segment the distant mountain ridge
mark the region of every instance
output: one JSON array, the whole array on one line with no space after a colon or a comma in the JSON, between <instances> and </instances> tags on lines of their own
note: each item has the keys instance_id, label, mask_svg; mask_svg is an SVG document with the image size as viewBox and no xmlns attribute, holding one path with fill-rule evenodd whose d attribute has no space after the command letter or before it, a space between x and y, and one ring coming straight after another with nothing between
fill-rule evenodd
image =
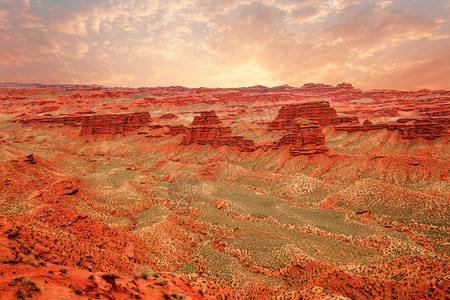
<instances>
[{"instance_id":1,"label":"distant mountain ridge","mask_svg":"<svg viewBox=\"0 0 450 300\"><path fill-rule=\"evenodd\" d=\"M161 90L169 92L175 92L179 93L195 91L196 92L212 91L211 92L217 91L234 90L245 94L256 93L265 93L286 92L299 93L297 92L327 93L337 91L362 91L362 90L354 88L352 84L345 82L340 83L335 86L321 83L306 83L299 87L294 87L287 84L271 87L259 85L244 87L221 87L214 88L196 87L190 88L182 86L165 86L143 87L132 88L132 87L116 87L93 84L53 84L31 83L5 82L3 83L0 82L0 88L29 89L46 89L69 90L91 90L114 89L128 90L132 91L147 90ZM389 91L385 89L373 89L369 91ZM429 89L421 89L413 91L433 91ZM435 90L441 92L449 92L445 90ZM388 90L391 91L404 91L402 90Z\"/></svg>"}]
</instances>

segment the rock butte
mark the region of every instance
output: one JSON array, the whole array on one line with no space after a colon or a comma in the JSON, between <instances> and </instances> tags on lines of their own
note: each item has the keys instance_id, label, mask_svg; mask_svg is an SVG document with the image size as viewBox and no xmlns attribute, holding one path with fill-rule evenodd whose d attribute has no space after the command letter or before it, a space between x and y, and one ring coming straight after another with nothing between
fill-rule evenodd
<instances>
[{"instance_id":1,"label":"rock butte","mask_svg":"<svg viewBox=\"0 0 450 300\"><path fill-rule=\"evenodd\" d=\"M282 146L287 145L291 146L289 151L292 156L305 155L312 155L316 154L325 153L328 151L328 147L325 144L325 137L320 127L317 123L313 122L308 122L300 123L300 122L293 125L294 128L287 131L278 142L276 142L272 149L278 149Z\"/></svg>"},{"instance_id":2,"label":"rock butte","mask_svg":"<svg viewBox=\"0 0 450 300\"><path fill-rule=\"evenodd\" d=\"M424 91L360 90L345 82L336 86L310 83L298 88L285 85L274 87L256 86L230 89L169 87L141 88L105 88L97 86L0 84L0 298L76 299L446 299L450 286L449 216L450 180L449 144L450 91Z\"/></svg>"},{"instance_id":3,"label":"rock butte","mask_svg":"<svg viewBox=\"0 0 450 300\"><path fill-rule=\"evenodd\" d=\"M292 104L281 107L277 117L274 121L270 123L270 130L279 130L286 129L294 125L296 119L306 119L315 121L321 125L331 125L333 118L337 117L336 110L330 107L330 103L326 101L318 101L316 102L310 102L298 104Z\"/></svg>"},{"instance_id":4,"label":"rock butte","mask_svg":"<svg viewBox=\"0 0 450 300\"><path fill-rule=\"evenodd\" d=\"M225 145L235 147L244 152L250 152L255 150L253 141L240 136L234 136L230 127L223 126L223 124L214 111L202 111L199 115L195 116L191 125L186 130L186 134L182 142L183 145L189 145L195 143L195 144L204 145L208 144L214 147L219 147Z\"/></svg>"}]
</instances>

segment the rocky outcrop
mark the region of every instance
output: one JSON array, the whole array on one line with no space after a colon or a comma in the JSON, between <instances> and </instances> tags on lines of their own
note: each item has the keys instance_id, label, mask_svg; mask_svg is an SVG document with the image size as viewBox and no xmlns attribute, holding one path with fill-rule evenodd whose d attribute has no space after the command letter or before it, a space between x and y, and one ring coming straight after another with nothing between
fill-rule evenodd
<instances>
[{"instance_id":1,"label":"rocky outcrop","mask_svg":"<svg viewBox=\"0 0 450 300\"><path fill-rule=\"evenodd\" d=\"M253 141L241 136L234 136L232 133L231 127L223 126L223 124L214 111L202 111L199 115L195 116L191 125L186 128L186 133L181 144L186 145L194 144L205 145L209 144L214 147L218 147L226 145L236 147L243 152L250 152L256 150L256 148Z\"/></svg>"},{"instance_id":2,"label":"rocky outcrop","mask_svg":"<svg viewBox=\"0 0 450 300\"><path fill-rule=\"evenodd\" d=\"M360 124L358 118L355 116L337 116L339 117L334 117L331 121L331 125L348 124L358 125Z\"/></svg>"},{"instance_id":3,"label":"rocky outcrop","mask_svg":"<svg viewBox=\"0 0 450 300\"><path fill-rule=\"evenodd\" d=\"M190 126L211 126L220 125L223 123L222 122L218 117L214 111L203 111L199 113L201 114L196 116L195 116L193 121Z\"/></svg>"},{"instance_id":4,"label":"rocky outcrop","mask_svg":"<svg viewBox=\"0 0 450 300\"><path fill-rule=\"evenodd\" d=\"M448 136L450 135L449 128L449 124L450 118L437 118L435 119L429 118L427 119L402 119L398 120L397 124L388 125L388 130L398 130L402 138L406 139L410 139L423 138L427 140L432 140L441 137Z\"/></svg>"},{"instance_id":5,"label":"rocky outcrop","mask_svg":"<svg viewBox=\"0 0 450 300\"><path fill-rule=\"evenodd\" d=\"M299 119L305 119L315 121L321 125L330 125L332 121L337 115L336 111L332 108L330 106L329 102L325 101L314 101L305 103L284 105L280 109L278 115L274 121L269 124L269 130L283 130L295 127L296 121Z\"/></svg>"},{"instance_id":6,"label":"rocky outcrop","mask_svg":"<svg viewBox=\"0 0 450 300\"><path fill-rule=\"evenodd\" d=\"M358 120L358 123L345 123L337 125L335 128L336 131L345 131L349 133L358 132L364 132L376 130L380 130L388 128L388 124L384 123L372 124L370 124L366 122L362 125L361 125Z\"/></svg>"},{"instance_id":7,"label":"rocky outcrop","mask_svg":"<svg viewBox=\"0 0 450 300\"><path fill-rule=\"evenodd\" d=\"M170 125L168 126L169 132L168 130L168 135L174 136L180 134L186 134L186 127L182 125L178 125L170 126Z\"/></svg>"},{"instance_id":8,"label":"rocky outcrop","mask_svg":"<svg viewBox=\"0 0 450 300\"><path fill-rule=\"evenodd\" d=\"M26 156L22 159L24 163L29 164L36 164L37 162L35 157L34 154L31 154Z\"/></svg>"},{"instance_id":9,"label":"rocky outcrop","mask_svg":"<svg viewBox=\"0 0 450 300\"><path fill-rule=\"evenodd\" d=\"M172 113L169 113L162 115L158 118L161 120L173 120L178 118L178 116Z\"/></svg>"},{"instance_id":10,"label":"rocky outcrop","mask_svg":"<svg viewBox=\"0 0 450 300\"><path fill-rule=\"evenodd\" d=\"M336 111L331 107L327 101L316 101L306 103L285 105L280 108L278 115L274 121L269 124L268 131L277 130L281 130L285 132L283 136L278 141L273 144L272 149L276 150L283 146L288 145L291 156L306 155L312 155L321 153L325 153L329 150L325 144L325 138L320 125L328 125L336 123L349 122L355 122L355 118L351 117L337 117Z\"/></svg>"},{"instance_id":11,"label":"rocky outcrop","mask_svg":"<svg viewBox=\"0 0 450 300\"><path fill-rule=\"evenodd\" d=\"M48 116L33 118L19 119L18 121L25 124L34 124L39 123L54 124L58 124L75 127L81 126L80 135L107 134L118 134L135 131L144 125L148 125L152 120L150 114L147 112L142 112L140 113L118 114L113 114L95 115L91 114L87 115L67 116Z\"/></svg>"},{"instance_id":12,"label":"rocky outcrop","mask_svg":"<svg viewBox=\"0 0 450 300\"><path fill-rule=\"evenodd\" d=\"M427 140L432 140L440 137L449 136L450 134L449 130L450 118L428 118L424 119L399 119L394 123L380 123L374 124L369 120L365 120L363 124L349 123L340 124L335 127L335 131L345 131L350 133L357 132L363 132L386 129L390 131L398 130L401 138L410 140L418 138L423 138Z\"/></svg>"},{"instance_id":13,"label":"rocky outcrop","mask_svg":"<svg viewBox=\"0 0 450 300\"><path fill-rule=\"evenodd\" d=\"M305 155L312 155L321 153L325 153L329 150L325 144L325 137L322 131L320 126L315 122L308 122L306 123L296 123L293 129L291 129L284 134L280 140L274 144L275 145L271 148L276 150L283 146L287 145L291 146L289 150L292 156Z\"/></svg>"},{"instance_id":14,"label":"rocky outcrop","mask_svg":"<svg viewBox=\"0 0 450 300\"><path fill-rule=\"evenodd\" d=\"M122 134L122 133L135 131L141 127L142 125L146 125L152 121L149 112L145 112L143 113L122 114L112 115L104 115L90 116L86 118L84 122L80 131L80 135L108 134Z\"/></svg>"},{"instance_id":15,"label":"rocky outcrop","mask_svg":"<svg viewBox=\"0 0 450 300\"><path fill-rule=\"evenodd\" d=\"M47 116L32 118L28 118L18 119L17 121L24 124L31 124L44 123L51 124L59 124L71 126L75 126L73 127L79 126L84 122L87 117L88 116L84 116L78 115L76 116Z\"/></svg>"},{"instance_id":16,"label":"rocky outcrop","mask_svg":"<svg viewBox=\"0 0 450 300\"><path fill-rule=\"evenodd\" d=\"M352 84L344 82L342 83L337 85L336 88L339 89L343 89L352 90L355 88L352 85Z\"/></svg>"}]
</instances>

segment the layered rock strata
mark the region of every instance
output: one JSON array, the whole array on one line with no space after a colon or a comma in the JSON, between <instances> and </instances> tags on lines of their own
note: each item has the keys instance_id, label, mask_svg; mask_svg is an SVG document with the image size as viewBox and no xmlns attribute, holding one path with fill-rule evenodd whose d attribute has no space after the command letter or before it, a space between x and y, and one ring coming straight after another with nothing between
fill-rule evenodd
<instances>
[{"instance_id":1,"label":"layered rock strata","mask_svg":"<svg viewBox=\"0 0 450 300\"><path fill-rule=\"evenodd\" d=\"M84 123L83 123L80 131L80 135L108 134L122 134L126 132L130 132L135 131L144 125L148 125L152 121L149 112L145 112L143 113L125 114L109 115L105 115L91 116L86 118Z\"/></svg>"},{"instance_id":2,"label":"layered rock strata","mask_svg":"<svg viewBox=\"0 0 450 300\"><path fill-rule=\"evenodd\" d=\"M199 115L195 116L191 125L185 129L186 133L181 144L186 145L194 144L205 145L209 144L214 147L218 147L226 145L236 147L243 152L250 152L255 150L254 141L241 136L236 136L232 134L231 127L223 126L223 124L214 111L202 111ZM177 132L182 130L180 128L174 128L173 131Z\"/></svg>"},{"instance_id":3,"label":"layered rock strata","mask_svg":"<svg viewBox=\"0 0 450 300\"><path fill-rule=\"evenodd\" d=\"M284 130L290 127L295 127L296 119L306 119L314 121L323 126L331 124L333 119L338 116L337 115L335 108L331 108L329 102L325 101L314 101L305 103L284 105L280 109L278 115L273 122L269 123L269 130Z\"/></svg>"},{"instance_id":4,"label":"layered rock strata","mask_svg":"<svg viewBox=\"0 0 450 300\"><path fill-rule=\"evenodd\" d=\"M324 101L318 101L306 103L286 105L280 108L278 115L274 121L269 124L268 131L277 130L284 131L284 135L278 141L273 144L272 149L276 150L283 146L289 145L289 151L292 156L305 155L312 155L321 153L325 153L329 150L325 144L325 138L320 125L329 125L333 123L354 122L354 118L346 117L338 118L335 110L331 108L328 102Z\"/></svg>"},{"instance_id":5,"label":"layered rock strata","mask_svg":"<svg viewBox=\"0 0 450 300\"><path fill-rule=\"evenodd\" d=\"M325 137L322 131L320 126L315 122L305 122L303 123L296 123L295 126L285 133L280 140L276 142L272 148L276 150L283 146L288 145L290 146L289 151L292 156L305 155L311 155L325 153L329 150L325 144Z\"/></svg>"},{"instance_id":6,"label":"layered rock strata","mask_svg":"<svg viewBox=\"0 0 450 300\"><path fill-rule=\"evenodd\" d=\"M350 133L357 132L363 132L386 129L390 131L398 130L401 138L410 140L419 138L423 138L427 140L431 140L442 137L449 136L450 134L449 130L450 118L428 118L424 119L400 119L393 123L381 123L373 124L367 119L362 125L354 123L339 124L335 128L336 131L345 131Z\"/></svg>"},{"instance_id":7,"label":"layered rock strata","mask_svg":"<svg viewBox=\"0 0 450 300\"><path fill-rule=\"evenodd\" d=\"M81 126L80 135L109 134L120 134L137 130L142 126L145 126L152 122L151 115L147 112L139 112L141 113L117 114L91 115L65 116L47 116L35 118L21 119L18 121L25 124L45 123L50 124L58 124L75 127Z\"/></svg>"}]
</instances>

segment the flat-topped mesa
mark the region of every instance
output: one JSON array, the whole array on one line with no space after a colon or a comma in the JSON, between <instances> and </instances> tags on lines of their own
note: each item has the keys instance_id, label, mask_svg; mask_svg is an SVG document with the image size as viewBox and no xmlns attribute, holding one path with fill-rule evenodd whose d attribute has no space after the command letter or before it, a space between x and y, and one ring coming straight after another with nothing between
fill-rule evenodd
<instances>
[{"instance_id":1,"label":"flat-topped mesa","mask_svg":"<svg viewBox=\"0 0 450 300\"><path fill-rule=\"evenodd\" d=\"M243 152L251 152L255 150L254 141L241 136L234 136L232 133L231 127L223 126L223 124L214 111L201 111L199 116L195 116L191 125L185 129L186 133L182 142L180 143L183 145L197 144L202 145L206 145L208 144L214 147L218 147L226 145L236 147Z\"/></svg>"},{"instance_id":2,"label":"flat-topped mesa","mask_svg":"<svg viewBox=\"0 0 450 300\"><path fill-rule=\"evenodd\" d=\"M122 114L112 115L98 115L90 116L86 117L82 125L80 132L80 136L84 135L107 134L122 134L126 132L130 132L135 131L144 125L148 125L152 120L150 114L147 112L143 112L139 113Z\"/></svg>"},{"instance_id":3,"label":"flat-topped mesa","mask_svg":"<svg viewBox=\"0 0 450 300\"><path fill-rule=\"evenodd\" d=\"M312 155L317 154L324 153L328 152L328 148L325 144L325 137L318 123L310 121L304 120L295 124L295 127L290 130L282 136L282 138L273 145L272 149L276 150L285 145L290 145L289 151L292 156L305 155Z\"/></svg>"},{"instance_id":4,"label":"flat-topped mesa","mask_svg":"<svg viewBox=\"0 0 450 300\"><path fill-rule=\"evenodd\" d=\"M291 104L285 105L281 107L277 116L274 121L269 124L269 130L286 130L295 125L297 119L306 119L314 121L323 126L332 124L332 120L337 116L336 110L330 106L329 102L325 101L315 101L311 102L296 104Z\"/></svg>"}]
</instances>

